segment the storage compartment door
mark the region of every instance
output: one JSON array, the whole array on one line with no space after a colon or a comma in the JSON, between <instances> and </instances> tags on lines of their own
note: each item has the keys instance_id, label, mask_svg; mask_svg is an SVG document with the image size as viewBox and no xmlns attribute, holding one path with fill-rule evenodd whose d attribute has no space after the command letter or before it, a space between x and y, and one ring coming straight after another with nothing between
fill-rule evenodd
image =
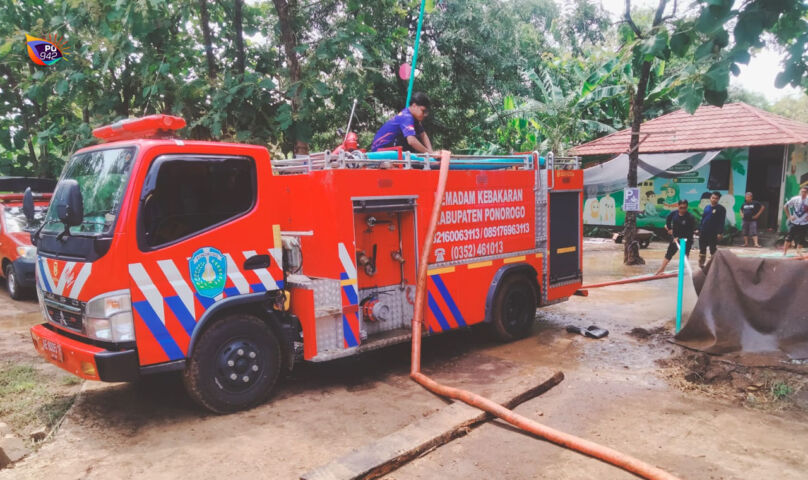
<instances>
[{"instance_id":1,"label":"storage compartment door","mask_svg":"<svg viewBox=\"0 0 808 480\"><path fill-rule=\"evenodd\" d=\"M550 215L549 244L549 280L551 284L573 280L581 278L580 261L580 235L581 221L580 192L550 192L549 211Z\"/></svg>"}]
</instances>

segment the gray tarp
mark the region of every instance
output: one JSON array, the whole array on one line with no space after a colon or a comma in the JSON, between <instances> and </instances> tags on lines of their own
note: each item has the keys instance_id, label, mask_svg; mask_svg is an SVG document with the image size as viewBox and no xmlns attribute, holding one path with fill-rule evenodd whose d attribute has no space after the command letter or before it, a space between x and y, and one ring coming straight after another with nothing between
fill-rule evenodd
<instances>
[{"instance_id":1,"label":"gray tarp","mask_svg":"<svg viewBox=\"0 0 808 480\"><path fill-rule=\"evenodd\" d=\"M661 177L670 178L690 173L699 169L706 165L721 152L717 150L713 151L672 153L643 154L639 155L638 174L638 184L652 177ZM584 189L586 197L610 193L621 190L627 186L627 177L629 161L628 154L621 154L613 159L584 170ZM687 160L692 167L684 171L668 171L673 167L681 163Z\"/></svg>"},{"instance_id":2,"label":"gray tarp","mask_svg":"<svg viewBox=\"0 0 808 480\"><path fill-rule=\"evenodd\" d=\"M735 352L783 352L793 359L808 358L808 262L777 258L750 258L738 257L727 251L719 250L704 273L699 272L694 275L694 284L699 295L694 309L686 323L675 337L676 343L709 353L720 354Z\"/></svg>"}]
</instances>

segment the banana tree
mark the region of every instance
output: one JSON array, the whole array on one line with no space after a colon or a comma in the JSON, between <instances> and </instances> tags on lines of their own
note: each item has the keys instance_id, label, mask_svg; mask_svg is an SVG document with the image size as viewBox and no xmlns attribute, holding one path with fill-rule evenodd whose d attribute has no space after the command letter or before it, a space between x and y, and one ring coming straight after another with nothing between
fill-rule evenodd
<instances>
[{"instance_id":1,"label":"banana tree","mask_svg":"<svg viewBox=\"0 0 808 480\"><path fill-rule=\"evenodd\" d=\"M615 104L619 104L626 91L625 86L613 82L619 77L614 74L621 67L620 58L614 58L591 70L588 74L579 68L572 67L572 82L554 76L554 72L544 67L527 72L526 76L535 88L536 98L517 99L512 96L505 97L502 112L488 118L489 122L501 121L504 125L498 129L500 141L515 150L541 149L563 154L569 147L600 135L615 132L620 116L613 113ZM610 79L613 84L605 84Z\"/></svg>"}]
</instances>

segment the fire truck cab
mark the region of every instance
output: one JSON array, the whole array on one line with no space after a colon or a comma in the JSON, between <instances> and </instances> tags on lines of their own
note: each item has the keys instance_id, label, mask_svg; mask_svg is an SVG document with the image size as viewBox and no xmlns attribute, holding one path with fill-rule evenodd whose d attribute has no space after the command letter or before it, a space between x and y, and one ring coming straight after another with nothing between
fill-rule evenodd
<instances>
[{"instance_id":1,"label":"fire truck cab","mask_svg":"<svg viewBox=\"0 0 808 480\"><path fill-rule=\"evenodd\" d=\"M417 260L435 198L438 160L396 151L374 154L340 151L272 161L266 147L165 138L167 133L185 126L182 118L155 115L96 129L93 133L107 142L77 151L66 165L41 229L32 236L37 246L36 287L45 322L30 329L36 349L47 360L85 379L126 382L151 373L180 370L191 398L212 411L227 412L248 408L267 400L281 373L300 361L321 362L410 340ZM536 307L568 299L581 285L582 175L576 160L528 154L489 157L453 156L441 216L428 266L426 336L486 322L500 340L526 337L535 319Z\"/></svg>"}]
</instances>

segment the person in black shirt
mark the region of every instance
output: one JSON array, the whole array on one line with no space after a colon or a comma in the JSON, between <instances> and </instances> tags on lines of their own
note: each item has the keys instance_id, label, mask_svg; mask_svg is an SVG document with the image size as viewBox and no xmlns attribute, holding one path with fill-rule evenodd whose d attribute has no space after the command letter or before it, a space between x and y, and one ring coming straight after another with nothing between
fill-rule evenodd
<instances>
[{"instance_id":1,"label":"person in black shirt","mask_svg":"<svg viewBox=\"0 0 808 480\"><path fill-rule=\"evenodd\" d=\"M765 208L760 202L753 200L753 195L750 191L745 194L745 202L741 207L741 212L743 216L742 230L744 238L744 247L749 247L749 237L751 236L754 242L754 246L759 248L760 246L758 239L757 228L757 221Z\"/></svg>"},{"instance_id":2,"label":"person in black shirt","mask_svg":"<svg viewBox=\"0 0 808 480\"><path fill-rule=\"evenodd\" d=\"M713 191L710 197L710 204L704 207L701 223L699 228L700 244L699 267L704 268L706 260L706 252L709 247L711 258L715 255L717 248L717 243L722 240L726 218L726 209L718 203L722 194L717 191Z\"/></svg>"},{"instance_id":3,"label":"person in black shirt","mask_svg":"<svg viewBox=\"0 0 808 480\"><path fill-rule=\"evenodd\" d=\"M694 233L696 225L696 221L692 214L688 211L688 204L687 200L679 200L676 211L671 212L666 219L666 230L673 238L669 245L662 264L656 274L661 275L675 254L679 250L678 243L681 238L686 239L685 256L688 257L693 244Z\"/></svg>"}]
</instances>

